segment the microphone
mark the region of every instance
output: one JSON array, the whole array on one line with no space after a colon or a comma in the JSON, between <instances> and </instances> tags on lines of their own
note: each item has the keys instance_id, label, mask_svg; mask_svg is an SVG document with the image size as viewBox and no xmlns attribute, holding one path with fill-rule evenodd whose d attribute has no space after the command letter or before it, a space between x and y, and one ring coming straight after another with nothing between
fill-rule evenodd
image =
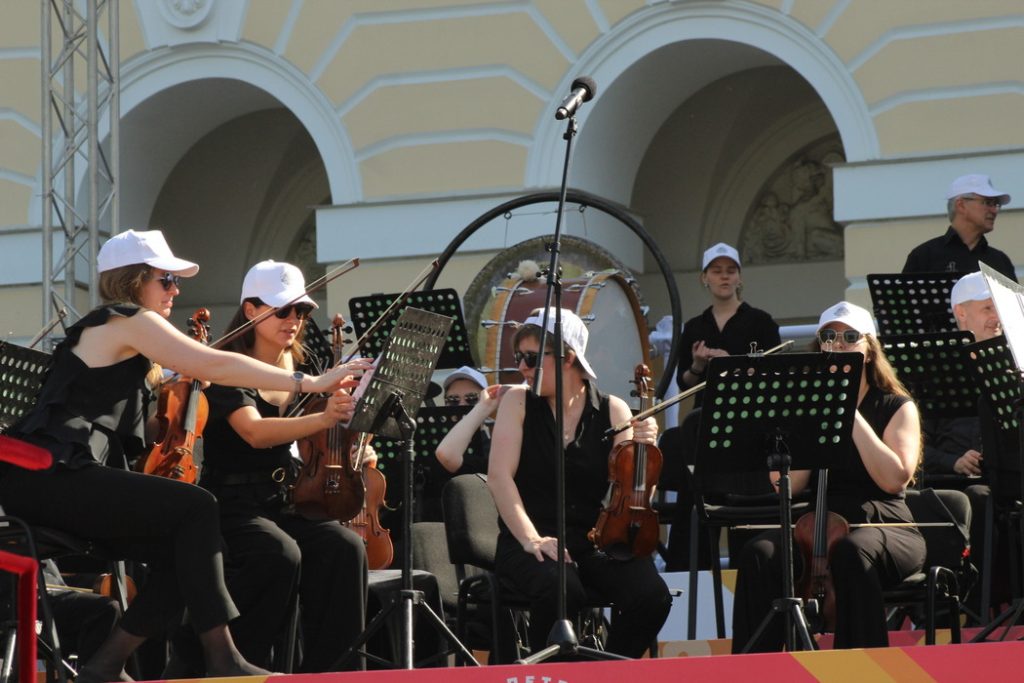
<instances>
[{"instance_id":1,"label":"microphone","mask_svg":"<svg viewBox=\"0 0 1024 683\"><path fill-rule=\"evenodd\" d=\"M556 112L555 116L556 120L562 120L574 115L579 107L584 103L590 101L596 93L597 90L595 82L589 77L584 76L576 79L572 84L570 93L562 102Z\"/></svg>"}]
</instances>

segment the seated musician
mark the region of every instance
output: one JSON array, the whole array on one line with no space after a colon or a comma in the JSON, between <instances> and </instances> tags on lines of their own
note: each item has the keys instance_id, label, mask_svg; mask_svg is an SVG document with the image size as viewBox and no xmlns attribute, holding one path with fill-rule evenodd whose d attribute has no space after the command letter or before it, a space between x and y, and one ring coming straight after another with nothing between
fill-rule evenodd
<instances>
[{"instance_id":1,"label":"seated musician","mask_svg":"<svg viewBox=\"0 0 1024 683\"><path fill-rule=\"evenodd\" d=\"M938 418L926 419L923 424L924 442L924 456L923 467L926 474L956 474L975 477L982 474L982 449L980 425L976 415L951 418ZM976 342L985 341L1002 334L1000 322L986 281L981 272L974 272L959 279L951 291L950 302L959 329L972 332Z\"/></svg>"},{"instance_id":2,"label":"seated musician","mask_svg":"<svg viewBox=\"0 0 1024 683\"><path fill-rule=\"evenodd\" d=\"M850 523L913 522L905 500L905 491L918 465L921 448L919 417L916 405L896 377L877 340L875 325L867 309L842 301L826 310L820 317L816 343L823 352L861 352L865 357L850 448L843 460L829 471L828 509L841 515ZM884 647L889 643L881 592L921 569L926 555L924 539L915 527L860 527L834 543L829 557L836 598L835 648ZM740 557L733 616L733 652L741 652L782 591L782 573L779 531L765 533L745 545ZM752 651L780 651L784 642L783 619L774 619ZM793 491L803 490L811 481L811 471L792 472ZM799 578L802 568L799 558L794 573Z\"/></svg>"},{"instance_id":3,"label":"seated musician","mask_svg":"<svg viewBox=\"0 0 1024 683\"><path fill-rule=\"evenodd\" d=\"M242 614L229 625L239 650L253 661L268 665L272 647L284 633L294 586L298 586L303 638L301 672L324 672L355 641L364 627L367 586L367 559L362 538L335 520L310 520L287 511L284 498L285 487L292 477L294 443L352 418L354 399L342 390L331 396L321 410L293 417L287 415L297 396L294 392L233 388L214 384L205 391L211 410L204 432L205 461L200 483L220 500L221 531L227 548L225 567L228 589ZM228 349L293 372L303 361L302 335L305 320L317 306L305 293L305 281L299 269L287 263L263 261L250 268L243 282L240 307L226 329L233 330L273 307L277 309L228 345ZM356 374L370 366L360 358L345 365ZM187 644L175 639L176 654L189 660ZM185 672L172 669L177 678Z\"/></svg>"},{"instance_id":4,"label":"seated musician","mask_svg":"<svg viewBox=\"0 0 1024 683\"><path fill-rule=\"evenodd\" d=\"M458 421L438 445L435 454L439 463L451 474L486 473L490 446L490 431L485 425L496 409L506 388L499 385L488 387L486 379L482 373L468 366L463 366L444 379L444 405L451 407L471 407L470 411Z\"/></svg>"},{"instance_id":5,"label":"seated musician","mask_svg":"<svg viewBox=\"0 0 1024 683\"><path fill-rule=\"evenodd\" d=\"M629 407L621 399L601 393L596 386L596 377L585 356L589 331L577 315L563 308L562 323L566 351L562 368L556 368L551 347L539 349L542 315L531 316L517 332L513 341L518 366L528 384L532 383L538 364L543 363L543 377L539 397L526 386L511 386L501 401L492 439L488 483L501 517L496 563L498 576L529 597L530 605L530 645L535 651L544 647L557 615L557 561L567 562L566 616L572 620L586 603L588 589L615 604L616 612L606 646L610 652L639 658L656 637L669 612L672 597L649 556L617 561L596 550L586 536L597 520L608 485L608 456L613 444L602 439L606 428L630 419ZM565 447L566 556L557 557L556 522L556 440L560 437ZM615 436L614 444L631 438L653 445L658 429L653 419L646 419ZM564 434L556 434L554 411L555 371L563 374ZM554 311L550 314L549 332L554 327Z\"/></svg>"}]
</instances>

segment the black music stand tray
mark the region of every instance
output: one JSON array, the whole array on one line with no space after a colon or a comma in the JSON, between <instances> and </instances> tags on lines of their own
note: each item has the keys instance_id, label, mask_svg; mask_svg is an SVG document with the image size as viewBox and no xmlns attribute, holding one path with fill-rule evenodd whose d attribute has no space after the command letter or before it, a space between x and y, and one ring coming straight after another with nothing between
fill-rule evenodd
<instances>
[{"instance_id":1,"label":"black music stand tray","mask_svg":"<svg viewBox=\"0 0 1024 683\"><path fill-rule=\"evenodd\" d=\"M803 600L794 596L792 533L792 503L791 470L825 469L850 446L863 360L861 353L804 353L767 356L730 356L711 359L700 427L699 447L711 452L703 476L722 477L745 471L779 471L779 502L783 571L783 592L753 634L744 651L754 646L770 623L779 616L786 620L786 646L788 651L816 649L804 612Z\"/></svg>"},{"instance_id":2,"label":"black music stand tray","mask_svg":"<svg viewBox=\"0 0 1024 683\"><path fill-rule=\"evenodd\" d=\"M0 400L0 433L3 433L34 405L37 396L43 384L45 372L49 366L51 357L48 353L2 341L0 341L0 387L2 387L2 400Z\"/></svg>"},{"instance_id":3,"label":"black music stand tray","mask_svg":"<svg viewBox=\"0 0 1024 683\"><path fill-rule=\"evenodd\" d=\"M946 272L926 273L869 274L867 278L874 314L878 324L880 336L888 336L951 331L957 331L956 319L951 315L950 294L953 284L966 273Z\"/></svg>"},{"instance_id":4,"label":"black music stand tray","mask_svg":"<svg viewBox=\"0 0 1024 683\"><path fill-rule=\"evenodd\" d=\"M406 449L403 465L404 479L403 519L402 588L397 599L391 601L374 618L356 641L332 666L331 670L340 670L356 655L393 668L414 669L413 626L414 611L418 610L448 641L455 653L468 665L478 665L474 657L426 602L422 591L413 589L411 528L412 524L412 462L415 452L416 417L452 323L451 318L407 306L400 314L379 356L380 361L359 400L348 428L353 431L379 434L404 442ZM397 664L366 652L363 647L386 623L391 613L401 609L400 635L401 639L401 661Z\"/></svg>"},{"instance_id":5,"label":"black music stand tray","mask_svg":"<svg viewBox=\"0 0 1024 683\"><path fill-rule=\"evenodd\" d=\"M366 341L361 350L362 354L369 357L377 357L386 344L399 314L407 307L414 307L452 318L452 325L435 368L456 368L466 365L475 367L459 297L455 289L436 289L431 291L413 292L408 295L405 306L397 308L381 326ZM356 336L360 337L401 294L375 294L350 299L349 308Z\"/></svg>"},{"instance_id":6,"label":"black music stand tray","mask_svg":"<svg viewBox=\"0 0 1024 683\"><path fill-rule=\"evenodd\" d=\"M976 380L976 372L965 353L965 348L975 343L973 334L967 331L956 331L881 337L880 341L888 359L902 382L915 399L923 418L946 418L976 415L979 392Z\"/></svg>"},{"instance_id":7,"label":"black music stand tray","mask_svg":"<svg viewBox=\"0 0 1024 683\"><path fill-rule=\"evenodd\" d=\"M1004 336L999 336L970 346L963 350L981 381L982 391L992 408L993 418L1000 430L1017 434L1018 460L1024 460L1024 393L1020 372ZM1011 550L1011 573L1019 572L1021 559L1018 553L1024 550L1024 506L1020 497L1024 494L1024 462L1012 463L1019 471L1020 481L1015 491L1015 498L1009 513L1010 521L1017 524L1018 538L1016 550ZM986 642L989 635L1005 623L1006 627L998 638L1000 642L1008 636L1010 628L1024 615L1024 597L1018 596L1013 599L1008 607L984 627L970 642ZM996 474L999 469L998 465L990 467L992 495L1006 488L999 486ZM982 606L988 605L989 596L983 593ZM991 553L991 541L986 542L986 551Z\"/></svg>"}]
</instances>

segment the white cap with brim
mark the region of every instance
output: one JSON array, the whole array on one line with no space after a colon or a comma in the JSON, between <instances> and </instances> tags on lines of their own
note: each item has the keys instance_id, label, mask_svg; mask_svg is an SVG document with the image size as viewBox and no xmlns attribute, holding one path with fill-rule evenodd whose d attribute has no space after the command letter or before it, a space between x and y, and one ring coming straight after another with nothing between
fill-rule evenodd
<instances>
[{"instance_id":1,"label":"white cap with brim","mask_svg":"<svg viewBox=\"0 0 1024 683\"><path fill-rule=\"evenodd\" d=\"M962 304L971 301L984 301L992 298L992 294L984 275L979 271L964 276L957 281L951 290L950 299L951 306Z\"/></svg>"},{"instance_id":2,"label":"white cap with brim","mask_svg":"<svg viewBox=\"0 0 1024 683\"><path fill-rule=\"evenodd\" d=\"M877 331L874 321L870 312L861 307L846 301L841 301L822 312L820 317L817 332L832 322L840 322L861 333L877 336Z\"/></svg>"},{"instance_id":3,"label":"white cap with brim","mask_svg":"<svg viewBox=\"0 0 1024 683\"><path fill-rule=\"evenodd\" d=\"M702 264L702 271L705 271L714 260L718 258L727 258L733 261L738 267L742 267L738 251L733 247L723 242L714 245L706 250L703 255Z\"/></svg>"},{"instance_id":4,"label":"white cap with brim","mask_svg":"<svg viewBox=\"0 0 1024 683\"><path fill-rule=\"evenodd\" d=\"M265 260L251 267L244 278L240 301L244 303L246 299L257 298L267 305L278 307L299 303L306 303L317 309L318 305L306 294L306 286L302 272L295 266L288 263Z\"/></svg>"},{"instance_id":5,"label":"white cap with brim","mask_svg":"<svg viewBox=\"0 0 1024 683\"><path fill-rule=\"evenodd\" d=\"M561 312L562 334L565 345L574 352L584 371L584 376L593 381L597 380L596 374L585 357L585 353L589 336L589 332L584 322L572 311L562 308ZM543 327L543 310L541 312L526 319L523 324ZM555 317L556 309L550 308L547 329L550 335L554 332Z\"/></svg>"},{"instance_id":6,"label":"white cap with brim","mask_svg":"<svg viewBox=\"0 0 1024 683\"><path fill-rule=\"evenodd\" d=\"M135 264L144 264L157 269L164 270L185 277L191 277L197 274L199 267L196 263L175 257L160 230L136 231L131 229L110 237L100 249L97 260L97 266L100 273Z\"/></svg>"},{"instance_id":7,"label":"white cap with brim","mask_svg":"<svg viewBox=\"0 0 1024 683\"><path fill-rule=\"evenodd\" d=\"M443 388L446 391L451 384L457 380L462 379L468 380L473 382L483 389L488 386L487 381L484 375L475 369L469 366L462 366L447 376L444 381Z\"/></svg>"},{"instance_id":8,"label":"white cap with brim","mask_svg":"<svg viewBox=\"0 0 1024 683\"><path fill-rule=\"evenodd\" d=\"M948 188L946 198L951 199L964 195L973 194L984 197L998 197L1002 206L1010 203L1011 195L995 189L989 176L982 174L968 174L955 179Z\"/></svg>"}]
</instances>

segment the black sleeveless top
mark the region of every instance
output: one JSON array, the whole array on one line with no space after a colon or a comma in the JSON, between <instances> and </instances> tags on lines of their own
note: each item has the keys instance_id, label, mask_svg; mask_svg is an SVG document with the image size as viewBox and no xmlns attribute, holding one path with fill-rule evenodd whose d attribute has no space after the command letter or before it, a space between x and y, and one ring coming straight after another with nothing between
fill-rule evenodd
<instances>
[{"instance_id":1,"label":"black sleeveless top","mask_svg":"<svg viewBox=\"0 0 1024 683\"><path fill-rule=\"evenodd\" d=\"M598 391L592 383L586 382L586 402L573 440L565 448L566 509L566 545L571 555L578 555L593 549L593 545L585 536L596 522L608 487L608 460L612 441L603 441L603 434L610 427L609 396ZM554 416L546 398L526 392L522 443L519 463L514 479L527 513L539 533L544 536L555 536L557 515L556 465L555 461L557 438ZM502 535L512 535L499 517Z\"/></svg>"},{"instance_id":2,"label":"black sleeveless top","mask_svg":"<svg viewBox=\"0 0 1024 683\"><path fill-rule=\"evenodd\" d=\"M266 448L254 448L237 433L228 421L231 414L246 406L254 407L262 418L281 418L280 408L264 400L257 389L211 385L205 392L209 406L209 417L204 430L204 461L203 486L216 488L219 484L218 478L226 474L265 473L269 474L279 467L289 467L291 442Z\"/></svg>"},{"instance_id":3,"label":"black sleeveless top","mask_svg":"<svg viewBox=\"0 0 1024 683\"><path fill-rule=\"evenodd\" d=\"M849 523L870 522L910 522L913 518L905 502L905 490L895 494L886 492L877 485L867 471L856 447L851 443L842 460L829 470L828 509L844 516ZM870 387L858 409L880 439L891 419L904 404L911 401L909 397L885 393L875 387Z\"/></svg>"},{"instance_id":4,"label":"black sleeveless top","mask_svg":"<svg viewBox=\"0 0 1024 683\"><path fill-rule=\"evenodd\" d=\"M9 434L44 448L53 454L55 465L76 469L89 465L110 463L115 466L126 466L127 461L142 452L146 444L145 433L146 407L153 396L144 379L153 365L141 353L111 365L91 368L72 352L85 329L106 324L112 316L132 317L142 309L135 305L113 304L96 308L68 329L66 339L55 348L42 388L33 408L11 427Z\"/></svg>"}]
</instances>

